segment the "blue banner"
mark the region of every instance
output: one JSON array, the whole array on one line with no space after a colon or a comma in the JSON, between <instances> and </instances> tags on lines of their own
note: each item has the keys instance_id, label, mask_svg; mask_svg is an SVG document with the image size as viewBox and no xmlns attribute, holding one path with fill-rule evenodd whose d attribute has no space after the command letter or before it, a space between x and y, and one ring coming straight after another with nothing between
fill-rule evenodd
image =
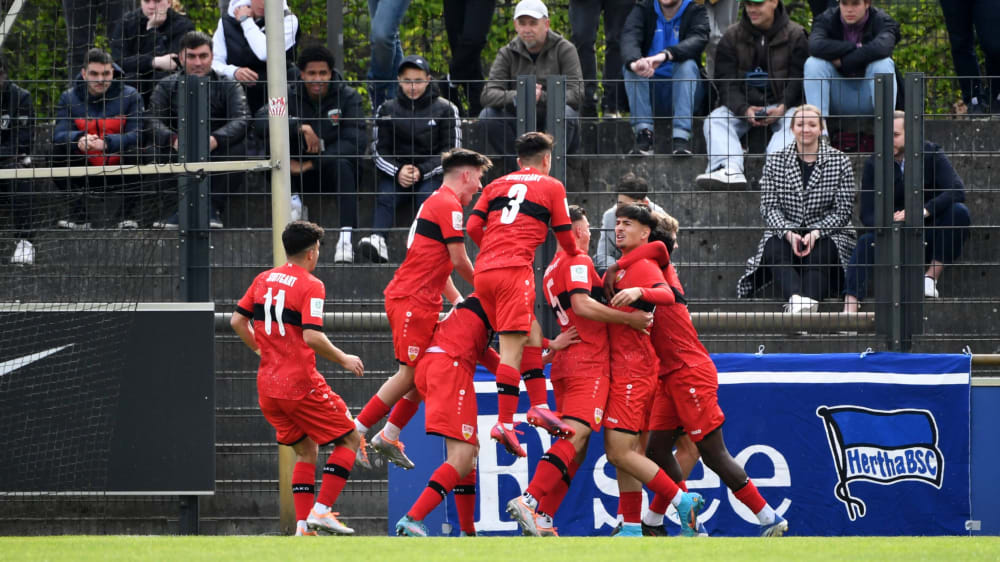
<instances>
[{"instance_id":1,"label":"blue banner","mask_svg":"<svg viewBox=\"0 0 1000 562\"><path fill-rule=\"evenodd\" d=\"M967 355L866 354L778 355L714 354L719 373L719 401L727 418L723 428L725 441L736 462L743 466L769 504L790 522L789 535L934 535L965 534L965 522L970 519L970 394L971 360ZM505 503L525 490L540 456L552 443L549 435L525 424L518 425L529 458L514 458L489 438L488 431L496 421L495 385L491 374L482 370L476 377L480 447L476 531L488 534L519 534L519 526L506 515ZM554 520L560 535L608 535L615 524L618 495L614 469L606 460L602 447L603 433L592 436L587 456ZM389 477L389 533L423 490L431 474L444 459L444 439L423 434L423 409L402 433L408 454L418 467L408 472L391 466ZM699 462L687 481L688 488L705 496L706 506L700 517L713 536L744 536L757 534L758 520L725 486L717 475ZM452 496L424 520L433 536L459 533ZM528 409L523 391L519 412ZM667 512L676 530L676 513Z\"/></svg>"}]
</instances>

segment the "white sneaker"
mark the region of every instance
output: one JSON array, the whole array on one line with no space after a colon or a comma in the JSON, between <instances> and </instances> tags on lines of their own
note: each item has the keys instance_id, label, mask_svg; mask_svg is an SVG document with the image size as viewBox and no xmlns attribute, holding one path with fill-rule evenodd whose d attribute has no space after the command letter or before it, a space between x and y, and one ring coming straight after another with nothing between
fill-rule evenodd
<instances>
[{"instance_id":1,"label":"white sneaker","mask_svg":"<svg viewBox=\"0 0 1000 562\"><path fill-rule=\"evenodd\" d=\"M347 240L343 238L340 238L337 243L334 258L334 263L353 263L354 260L352 244Z\"/></svg>"},{"instance_id":2,"label":"white sneaker","mask_svg":"<svg viewBox=\"0 0 1000 562\"><path fill-rule=\"evenodd\" d=\"M371 261L377 263L387 263L389 260L386 242L382 236L378 234L374 234L361 239L359 243L359 252L365 257Z\"/></svg>"},{"instance_id":3,"label":"white sneaker","mask_svg":"<svg viewBox=\"0 0 1000 562\"><path fill-rule=\"evenodd\" d=\"M290 203L291 219L293 221L297 221L302 219L302 202L300 196L297 194L292 194Z\"/></svg>"},{"instance_id":4,"label":"white sneaker","mask_svg":"<svg viewBox=\"0 0 1000 562\"><path fill-rule=\"evenodd\" d=\"M930 277L925 276L924 285L924 296L927 298L939 298L939 293L936 287L936 280Z\"/></svg>"},{"instance_id":5,"label":"white sneaker","mask_svg":"<svg viewBox=\"0 0 1000 562\"><path fill-rule=\"evenodd\" d=\"M10 263L22 265L33 265L35 252L33 244L26 240L19 240L16 246L13 254L10 259Z\"/></svg>"},{"instance_id":6,"label":"white sneaker","mask_svg":"<svg viewBox=\"0 0 1000 562\"><path fill-rule=\"evenodd\" d=\"M91 224L89 222L85 223L77 223L71 220L64 219L57 221L57 227L62 229L77 230L88 230L91 228Z\"/></svg>"},{"instance_id":7,"label":"white sneaker","mask_svg":"<svg viewBox=\"0 0 1000 562\"><path fill-rule=\"evenodd\" d=\"M792 314L795 314L807 312L817 312L819 304L817 300L812 299L808 297L804 297L799 295L792 295L789 300L789 301L784 307L785 312Z\"/></svg>"},{"instance_id":8,"label":"white sneaker","mask_svg":"<svg viewBox=\"0 0 1000 562\"><path fill-rule=\"evenodd\" d=\"M723 167L711 172L698 175L696 178L696 184L698 188L709 189L714 188L719 189L723 188L744 189L748 186L744 173L731 171Z\"/></svg>"},{"instance_id":9,"label":"white sneaker","mask_svg":"<svg viewBox=\"0 0 1000 562\"><path fill-rule=\"evenodd\" d=\"M138 222L134 220L128 219L120 221L117 225L117 229L138 229Z\"/></svg>"}]
</instances>

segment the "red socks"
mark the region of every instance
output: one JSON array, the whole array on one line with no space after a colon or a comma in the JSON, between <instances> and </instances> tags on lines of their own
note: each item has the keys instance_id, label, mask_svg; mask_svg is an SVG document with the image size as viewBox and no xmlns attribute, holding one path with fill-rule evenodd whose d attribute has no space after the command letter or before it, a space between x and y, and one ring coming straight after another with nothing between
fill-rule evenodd
<instances>
[{"instance_id":1,"label":"red socks","mask_svg":"<svg viewBox=\"0 0 1000 562\"><path fill-rule=\"evenodd\" d=\"M751 480L748 479L746 484L738 490L734 491L734 496L738 499L745 505L755 514L759 513L767 504Z\"/></svg>"},{"instance_id":2,"label":"red socks","mask_svg":"<svg viewBox=\"0 0 1000 562\"><path fill-rule=\"evenodd\" d=\"M453 490L460 529L467 534L471 535L475 533L474 519L476 499L476 482L477 472L474 468L465 478L460 479Z\"/></svg>"},{"instance_id":3,"label":"red socks","mask_svg":"<svg viewBox=\"0 0 1000 562\"><path fill-rule=\"evenodd\" d=\"M389 413L391 407L383 402L376 393L367 403L357 417L357 421L367 428L371 428L374 425Z\"/></svg>"},{"instance_id":4,"label":"red socks","mask_svg":"<svg viewBox=\"0 0 1000 562\"><path fill-rule=\"evenodd\" d=\"M540 501L544 497L552 492L563 479L568 477L569 466L576 453L575 449L569 441L564 439L558 439L542 456L536 467L535 474L528 486L526 491Z\"/></svg>"},{"instance_id":5,"label":"red socks","mask_svg":"<svg viewBox=\"0 0 1000 562\"><path fill-rule=\"evenodd\" d=\"M666 499L668 503L674 498L679 490L679 486L660 468L652 479L646 483L647 487L654 492L657 496L662 495Z\"/></svg>"},{"instance_id":6,"label":"red socks","mask_svg":"<svg viewBox=\"0 0 1000 562\"><path fill-rule=\"evenodd\" d=\"M329 507L333 505L344 487L355 462L356 452L344 446L336 446L329 457L323 469L322 484L316 501Z\"/></svg>"},{"instance_id":7,"label":"red socks","mask_svg":"<svg viewBox=\"0 0 1000 562\"><path fill-rule=\"evenodd\" d=\"M407 425L419 409L420 402L411 400L405 397L396 403L392 410L388 421L397 427L401 429Z\"/></svg>"},{"instance_id":8,"label":"red socks","mask_svg":"<svg viewBox=\"0 0 1000 562\"><path fill-rule=\"evenodd\" d=\"M571 461L568 468L568 472L556 485L551 491L539 499L538 512L554 517L567 493L573 479L580 466L576 461Z\"/></svg>"},{"instance_id":9,"label":"red socks","mask_svg":"<svg viewBox=\"0 0 1000 562\"><path fill-rule=\"evenodd\" d=\"M671 502L671 499L661 494L654 494L654 495L649 504L649 511L662 515L665 514L667 509Z\"/></svg>"},{"instance_id":10,"label":"red socks","mask_svg":"<svg viewBox=\"0 0 1000 562\"><path fill-rule=\"evenodd\" d=\"M297 462L294 467L292 477L292 486L293 500L297 522L306 520L313 506L315 499L314 493L315 483L315 465L309 463Z\"/></svg>"},{"instance_id":11,"label":"red socks","mask_svg":"<svg viewBox=\"0 0 1000 562\"><path fill-rule=\"evenodd\" d=\"M632 523L636 524L640 523L641 518L642 496L642 491L635 492L620 492L619 509L625 523Z\"/></svg>"},{"instance_id":12,"label":"red socks","mask_svg":"<svg viewBox=\"0 0 1000 562\"><path fill-rule=\"evenodd\" d=\"M406 515L417 521L424 519L455 487L459 479L458 473L453 466L444 462L432 475L425 489Z\"/></svg>"},{"instance_id":13,"label":"red socks","mask_svg":"<svg viewBox=\"0 0 1000 562\"><path fill-rule=\"evenodd\" d=\"M527 392L529 396L529 401L531 406L547 404L547 396L546 381L543 371L542 352L541 347L529 346L523 348L521 367L521 375L524 381Z\"/></svg>"},{"instance_id":14,"label":"red socks","mask_svg":"<svg viewBox=\"0 0 1000 562\"><path fill-rule=\"evenodd\" d=\"M513 424L513 416L516 412L519 396L519 384L521 379L521 375L514 367L504 364L500 364L496 372L496 378L498 405L498 422L506 424Z\"/></svg>"}]
</instances>

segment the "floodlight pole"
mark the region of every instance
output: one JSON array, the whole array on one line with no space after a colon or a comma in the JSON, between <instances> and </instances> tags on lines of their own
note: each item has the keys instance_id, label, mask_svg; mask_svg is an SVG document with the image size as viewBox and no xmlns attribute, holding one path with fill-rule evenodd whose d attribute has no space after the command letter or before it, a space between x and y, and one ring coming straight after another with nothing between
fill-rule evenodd
<instances>
[{"instance_id":1,"label":"floodlight pole","mask_svg":"<svg viewBox=\"0 0 1000 562\"><path fill-rule=\"evenodd\" d=\"M267 93L269 108L269 137L272 168L271 176L272 243L273 261L275 268L285 264L286 258L281 241L281 234L291 217L290 207L289 139L287 71L284 40L284 2L265 2L265 27L267 47ZM291 487L292 473L296 456L291 447L278 445L279 493L279 528L284 535L294 534L296 522Z\"/></svg>"}]
</instances>

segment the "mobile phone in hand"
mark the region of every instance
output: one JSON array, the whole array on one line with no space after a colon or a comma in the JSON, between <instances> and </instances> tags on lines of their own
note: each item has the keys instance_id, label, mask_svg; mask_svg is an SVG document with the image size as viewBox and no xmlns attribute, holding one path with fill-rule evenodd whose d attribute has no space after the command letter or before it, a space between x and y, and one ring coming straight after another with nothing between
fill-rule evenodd
<instances>
[{"instance_id":1,"label":"mobile phone in hand","mask_svg":"<svg viewBox=\"0 0 1000 562\"><path fill-rule=\"evenodd\" d=\"M763 108L755 112L755 118L758 119L766 119L768 116L766 108Z\"/></svg>"}]
</instances>

